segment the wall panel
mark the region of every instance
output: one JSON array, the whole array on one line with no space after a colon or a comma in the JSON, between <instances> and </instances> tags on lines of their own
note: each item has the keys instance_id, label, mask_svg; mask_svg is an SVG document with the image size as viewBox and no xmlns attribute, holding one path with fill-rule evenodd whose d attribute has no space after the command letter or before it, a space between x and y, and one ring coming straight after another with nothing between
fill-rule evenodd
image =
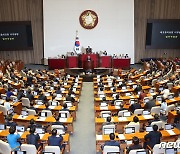
<instances>
[{"instance_id":1,"label":"wall panel","mask_svg":"<svg viewBox=\"0 0 180 154\"><path fill-rule=\"evenodd\" d=\"M0 21L31 21L32 26L33 42L34 49L32 50L18 51L0 51L0 58L3 59L12 59L17 60L21 59L22 60L26 63L31 63L40 64L43 57L43 18L42 9L43 3L42 5L42 0L0 0Z\"/></svg>"},{"instance_id":2,"label":"wall panel","mask_svg":"<svg viewBox=\"0 0 180 154\"><path fill-rule=\"evenodd\" d=\"M140 62L138 61L142 58L153 57L164 57L168 58L169 57L173 57L180 56L180 50L178 49L145 49L146 31L146 23L147 19L180 19L180 0L134 0L135 12L135 18L134 16L135 24L135 62ZM166 53L168 54L163 54Z\"/></svg>"}]
</instances>

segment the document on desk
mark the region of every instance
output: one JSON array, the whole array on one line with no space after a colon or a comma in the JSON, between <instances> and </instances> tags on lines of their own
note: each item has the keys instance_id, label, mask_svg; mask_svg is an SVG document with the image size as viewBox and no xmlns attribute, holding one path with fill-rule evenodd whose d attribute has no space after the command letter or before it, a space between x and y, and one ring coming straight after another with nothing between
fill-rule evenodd
<instances>
[{"instance_id":1,"label":"document on desk","mask_svg":"<svg viewBox=\"0 0 180 154\"><path fill-rule=\"evenodd\" d=\"M115 106L115 109L120 109L120 106Z\"/></svg>"},{"instance_id":2,"label":"document on desk","mask_svg":"<svg viewBox=\"0 0 180 154\"><path fill-rule=\"evenodd\" d=\"M153 119L153 116L151 115L143 115L144 119Z\"/></svg>"},{"instance_id":3,"label":"document on desk","mask_svg":"<svg viewBox=\"0 0 180 154\"><path fill-rule=\"evenodd\" d=\"M102 140L102 135L96 135L96 140Z\"/></svg>"},{"instance_id":4,"label":"document on desk","mask_svg":"<svg viewBox=\"0 0 180 154\"><path fill-rule=\"evenodd\" d=\"M121 121L127 121L127 118L125 117L119 117L118 120Z\"/></svg>"},{"instance_id":5,"label":"document on desk","mask_svg":"<svg viewBox=\"0 0 180 154\"><path fill-rule=\"evenodd\" d=\"M34 105L34 108L39 108L40 105Z\"/></svg>"},{"instance_id":6,"label":"document on desk","mask_svg":"<svg viewBox=\"0 0 180 154\"><path fill-rule=\"evenodd\" d=\"M108 110L108 107L106 106L102 106L101 105L100 110Z\"/></svg>"},{"instance_id":7,"label":"document on desk","mask_svg":"<svg viewBox=\"0 0 180 154\"><path fill-rule=\"evenodd\" d=\"M173 130L165 130L171 135L176 135Z\"/></svg>"},{"instance_id":8,"label":"document on desk","mask_svg":"<svg viewBox=\"0 0 180 154\"><path fill-rule=\"evenodd\" d=\"M26 119L28 116L19 115L18 119Z\"/></svg>"},{"instance_id":9,"label":"document on desk","mask_svg":"<svg viewBox=\"0 0 180 154\"><path fill-rule=\"evenodd\" d=\"M53 109L57 106L50 106L47 108L52 109Z\"/></svg>"},{"instance_id":10,"label":"document on desk","mask_svg":"<svg viewBox=\"0 0 180 154\"><path fill-rule=\"evenodd\" d=\"M120 140L124 140L125 138L124 134L118 134L118 136Z\"/></svg>"},{"instance_id":11,"label":"document on desk","mask_svg":"<svg viewBox=\"0 0 180 154\"><path fill-rule=\"evenodd\" d=\"M39 117L39 118L35 120L37 121L45 121L46 119L46 117Z\"/></svg>"},{"instance_id":12,"label":"document on desk","mask_svg":"<svg viewBox=\"0 0 180 154\"><path fill-rule=\"evenodd\" d=\"M67 118L60 118L59 121L62 122L67 122Z\"/></svg>"},{"instance_id":13,"label":"document on desk","mask_svg":"<svg viewBox=\"0 0 180 154\"><path fill-rule=\"evenodd\" d=\"M41 140L43 138L44 134L39 134Z\"/></svg>"}]
</instances>

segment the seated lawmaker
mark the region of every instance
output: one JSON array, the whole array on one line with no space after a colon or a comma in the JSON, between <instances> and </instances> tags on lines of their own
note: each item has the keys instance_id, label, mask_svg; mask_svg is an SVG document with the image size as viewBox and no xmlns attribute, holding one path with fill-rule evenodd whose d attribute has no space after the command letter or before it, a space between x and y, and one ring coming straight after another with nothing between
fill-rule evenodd
<instances>
[{"instance_id":1,"label":"seated lawmaker","mask_svg":"<svg viewBox=\"0 0 180 154\"><path fill-rule=\"evenodd\" d=\"M8 114L10 115L7 115L6 120L5 126L6 125L7 126L11 126L9 127L13 126L16 127L17 124L13 121L12 115Z\"/></svg>"},{"instance_id":2,"label":"seated lawmaker","mask_svg":"<svg viewBox=\"0 0 180 154\"><path fill-rule=\"evenodd\" d=\"M127 148L127 152L125 153L130 154L128 153L132 150L141 149L143 148L142 145L139 144L139 138L135 136L134 136L132 140L133 144L132 144Z\"/></svg>"},{"instance_id":3,"label":"seated lawmaker","mask_svg":"<svg viewBox=\"0 0 180 154\"><path fill-rule=\"evenodd\" d=\"M26 140L27 144L31 144L36 146L36 149L38 149L40 145L39 146L38 142L40 139L40 138L39 134L35 134L35 128L37 127L33 126L35 127L30 127L30 132L29 130L30 134L26 136Z\"/></svg>"},{"instance_id":4,"label":"seated lawmaker","mask_svg":"<svg viewBox=\"0 0 180 154\"><path fill-rule=\"evenodd\" d=\"M139 102L137 101L136 100L134 104L131 104L131 106L129 108L130 111L134 113L135 109L141 109L141 106Z\"/></svg>"},{"instance_id":5,"label":"seated lawmaker","mask_svg":"<svg viewBox=\"0 0 180 154\"><path fill-rule=\"evenodd\" d=\"M110 116L106 118L106 122L105 122L102 124L102 129L103 127L103 126L108 125L113 125L115 123L111 122L111 117Z\"/></svg>"},{"instance_id":6,"label":"seated lawmaker","mask_svg":"<svg viewBox=\"0 0 180 154\"><path fill-rule=\"evenodd\" d=\"M62 145L63 137L61 135L57 136L57 130L55 129L52 130L52 135L48 137L48 145L51 146L59 146L60 148L61 150L63 146Z\"/></svg>"},{"instance_id":7,"label":"seated lawmaker","mask_svg":"<svg viewBox=\"0 0 180 154\"><path fill-rule=\"evenodd\" d=\"M63 111L69 111L68 107L66 103L64 103L63 106L64 107L60 110Z\"/></svg>"},{"instance_id":8,"label":"seated lawmaker","mask_svg":"<svg viewBox=\"0 0 180 154\"><path fill-rule=\"evenodd\" d=\"M156 101L155 100L156 96L154 95L155 96L151 96L149 101L145 104L144 109L145 109L149 111L150 111L152 107L156 106Z\"/></svg>"},{"instance_id":9,"label":"seated lawmaker","mask_svg":"<svg viewBox=\"0 0 180 154\"><path fill-rule=\"evenodd\" d=\"M110 139L110 141L106 141L104 145L103 144L101 148L102 148L103 151L104 147L105 146L118 146L120 149L120 143L119 142L114 140L115 138L115 134L114 133L110 133L109 135Z\"/></svg>"},{"instance_id":10,"label":"seated lawmaker","mask_svg":"<svg viewBox=\"0 0 180 154\"><path fill-rule=\"evenodd\" d=\"M45 102L47 101L47 97L44 95L42 89L40 92L39 90L39 95L38 100L43 100L41 101Z\"/></svg>"}]
</instances>

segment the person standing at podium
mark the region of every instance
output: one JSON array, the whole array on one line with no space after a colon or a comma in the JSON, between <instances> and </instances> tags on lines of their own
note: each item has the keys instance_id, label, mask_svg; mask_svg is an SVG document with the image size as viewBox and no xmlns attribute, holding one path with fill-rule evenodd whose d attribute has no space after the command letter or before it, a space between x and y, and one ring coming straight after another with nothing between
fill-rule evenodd
<instances>
[{"instance_id":1,"label":"person standing at podium","mask_svg":"<svg viewBox=\"0 0 180 154\"><path fill-rule=\"evenodd\" d=\"M92 47L91 49L89 45L86 49L86 54L91 54L92 52Z\"/></svg>"}]
</instances>

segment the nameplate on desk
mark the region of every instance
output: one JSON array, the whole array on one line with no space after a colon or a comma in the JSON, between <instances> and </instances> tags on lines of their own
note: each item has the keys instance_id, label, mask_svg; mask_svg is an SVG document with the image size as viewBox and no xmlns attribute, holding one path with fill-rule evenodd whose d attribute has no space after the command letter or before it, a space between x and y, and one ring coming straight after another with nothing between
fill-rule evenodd
<instances>
[{"instance_id":1,"label":"nameplate on desk","mask_svg":"<svg viewBox=\"0 0 180 154\"><path fill-rule=\"evenodd\" d=\"M118 120L121 121L127 121L127 118L125 117L119 117Z\"/></svg>"},{"instance_id":2,"label":"nameplate on desk","mask_svg":"<svg viewBox=\"0 0 180 154\"><path fill-rule=\"evenodd\" d=\"M67 118L60 118L59 121L62 122L67 122Z\"/></svg>"},{"instance_id":3,"label":"nameplate on desk","mask_svg":"<svg viewBox=\"0 0 180 154\"><path fill-rule=\"evenodd\" d=\"M108 107L106 106L102 106L101 105L100 110L108 110Z\"/></svg>"},{"instance_id":4,"label":"nameplate on desk","mask_svg":"<svg viewBox=\"0 0 180 154\"><path fill-rule=\"evenodd\" d=\"M50 106L47 108L52 109L53 109L57 106Z\"/></svg>"},{"instance_id":5,"label":"nameplate on desk","mask_svg":"<svg viewBox=\"0 0 180 154\"><path fill-rule=\"evenodd\" d=\"M176 135L173 130L165 130L171 135Z\"/></svg>"},{"instance_id":6,"label":"nameplate on desk","mask_svg":"<svg viewBox=\"0 0 180 154\"><path fill-rule=\"evenodd\" d=\"M18 118L19 119L26 119L28 116L19 115Z\"/></svg>"},{"instance_id":7,"label":"nameplate on desk","mask_svg":"<svg viewBox=\"0 0 180 154\"><path fill-rule=\"evenodd\" d=\"M143 115L144 119L153 119L153 116L151 115Z\"/></svg>"},{"instance_id":8,"label":"nameplate on desk","mask_svg":"<svg viewBox=\"0 0 180 154\"><path fill-rule=\"evenodd\" d=\"M45 121L46 119L46 117L39 117L39 118L35 120L37 121Z\"/></svg>"},{"instance_id":9,"label":"nameplate on desk","mask_svg":"<svg viewBox=\"0 0 180 154\"><path fill-rule=\"evenodd\" d=\"M124 134L118 134L118 136L120 140L124 140L125 138Z\"/></svg>"},{"instance_id":10,"label":"nameplate on desk","mask_svg":"<svg viewBox=\"0 0 180 154\"><path fill-rule=\"evenodd\" d=\"M102 135L96 135L96 140L102 140Z\"/></svg>"}]
</instances>

